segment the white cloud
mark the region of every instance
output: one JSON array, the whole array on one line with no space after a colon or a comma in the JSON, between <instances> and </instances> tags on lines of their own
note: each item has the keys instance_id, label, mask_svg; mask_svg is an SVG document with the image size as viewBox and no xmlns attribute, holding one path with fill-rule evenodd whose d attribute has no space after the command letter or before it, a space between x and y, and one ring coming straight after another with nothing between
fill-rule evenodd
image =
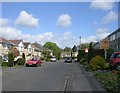
<instances>
[{"instance_id":1,"label":"white cloud","mask_svg":"<svg viewBox=\"0 0 120 93\"><path fill-rule=\"evenodd\" d=\"M39 26L38 22L39 20L38 19L33 17L33 15L28 13L25 11L21 11L21 12L18 18L16 19L15 24L20 25L18 26L28 27L32 27L30 28L37 27Z\"/></svg>"},{"instance_id":2,"label":"white cloud","mask_svg":"<svg viewBox=\"0 0 120 93\"><path fill-rule=\"evenodd\" d=\"M105 11L110 10L113 8L114 4L113 0L109 0L109 2L105 2L105 0L93 0L95 1L91 2L90 7L91 8L103 10Z\"/></svg>"},{"instance_id":3,"label":"white cloud","mask_svg":"<svg viewBox=\"0 0 120 93\"><path fill-rule=\"evenodd\" d=\"M97 28L96 35L98 41L104 38L110 34L109 32L111 32L106 28L99 28L98 30Z\"/></svg>"},{"instance_id":4,"label":"white cloud","mask_svg":"<svg viewBox=\"0 0 120 93\"><path fill-rule=\"evenodd\" d=\"M109 31L110 33L109 29L105 28L98 28L96 31L96 35L95 36L91 36L87 38L82 38L81 42L82 40L82 43L97 42L101 40L110 34Z\"/></svg>"},{"instance_id":5,"label":"white cloud","mask_svg":"<svg viewBox=\"0 0 120 93\"><path fill-rule=\"evenodd\" d=\"M8 25L8 19L0 18L0 26L3 27Z\"/></svg>"},{"instance_id":6,"label":"white cloud","mask_svg":"<svg viewBox=\"0 0 120 93\"><path fill-rule=\"evenodd\" d=\"M71 17L71 16L67 14L63 14L59 16L57 22L58 25L64 27L68 27L72 24Z\"/></svg>"},{"instance_id":7,"label":"white cloud","mask_svg":"<svg viewBox=\"0 0 120 93\"><path fill-rule=\"evenodd\" d=\"M2 35L2 37L9 39L13 39L20 38L18 39L22 38L22 34L20 30L14 28L8 27L0 27L0 35Z\"/></svg>"},{"instance_id":8,"label":"white cloud","mask_svg":"<svg viewBox=\"0 0 120 93\"><path fill-rule=\"evenodd\" d=\"M106 24L117 20L118 20L118 16L117 13L113 12L115 11L111 11L105 16L104 16L102 20L104 21L102 22Z\"/></svg>"},{"instance_id":9,"label":"white cloud","mask_svg":"<svg viewBox=\"0 0 120 93\"><path fill-rule=\"evenodd\" d=\"M39 42L40 44L44 44L49 41L54 42L61 48L63 48L67 46L69 47L73 47L75 45L79 45L80 42L79 37L74 36L74 34L69 31L65 32L61 34L54 33L54 34L51 32L46 32L42 34L34 35L26 34L22 33L22 31L15 28L9 27L0 27L0 35L3 35L1 36L7 39L23 39L23 41L32 42L32 43L35 42ZM106 28L100 28L96 30L96 35L94 36L86 37L82 37L81 39L82 43L88 43L92 41L92 42L96 42L102 39L108 35L109 35L109 30Z\"/></svg>"}]
</instances>

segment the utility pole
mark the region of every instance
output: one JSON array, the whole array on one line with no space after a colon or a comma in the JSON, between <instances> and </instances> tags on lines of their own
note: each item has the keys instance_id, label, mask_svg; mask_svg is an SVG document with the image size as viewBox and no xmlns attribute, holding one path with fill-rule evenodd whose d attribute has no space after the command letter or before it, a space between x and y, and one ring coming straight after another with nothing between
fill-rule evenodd
<instances>
[{"instance_id":1,"label":"utility pole","mask_svg":"<svg viewBox=\"0 0 120 93\"><path fill-rule=\"evenodd\" d=\"M78 38L80 39L80 43L79 50L81 49L81 36Z\"/></svg>"}]
</instances>

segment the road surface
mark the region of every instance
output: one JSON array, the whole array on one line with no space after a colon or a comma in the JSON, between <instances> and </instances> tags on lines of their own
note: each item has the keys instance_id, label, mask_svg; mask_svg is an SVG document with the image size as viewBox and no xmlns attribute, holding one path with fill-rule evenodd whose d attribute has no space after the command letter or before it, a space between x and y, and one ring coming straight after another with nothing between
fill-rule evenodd
<instances>
[{"instance_id":1,"label":"road surface","mask_svg":"<svg viewBox=\"0 0 120 93\"><path fill-rule=\"evenodd\" d=\"M65 63L62 61L58 62L47 62L43 63L41 67L25 67L11 68L3 69L2 80L2 90L5 91L105 91L101 86L97 80L96 82L96 80L90 72L86 72L83 67L80 66L79 63L75 62L71 63Z\"/></svg>"}]
</instances>

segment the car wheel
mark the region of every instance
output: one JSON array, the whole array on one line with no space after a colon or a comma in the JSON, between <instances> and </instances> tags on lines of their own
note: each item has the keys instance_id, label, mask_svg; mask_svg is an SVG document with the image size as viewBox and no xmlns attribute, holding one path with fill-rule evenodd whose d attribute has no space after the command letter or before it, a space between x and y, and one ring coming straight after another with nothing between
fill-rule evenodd
<instances>
[{"instance_id":1,"label":"car wheel","mask_svg":"<svg viewBox=\"0 0 120 93\"><path fill-rule=\"evenodd\" d=\"M119 72L120 70L120 64L119 62L116 66L116 68Z\"/></svg>"},{"instance_id":2,"label":"car wheel","mask_svg":"<svg viewBox=\"0 0 120 93\"><path fill-rule=\"evenodd\" d=\"M26 64L26 67L28 67L28 64Z\"/></svg>"}]
</instances>

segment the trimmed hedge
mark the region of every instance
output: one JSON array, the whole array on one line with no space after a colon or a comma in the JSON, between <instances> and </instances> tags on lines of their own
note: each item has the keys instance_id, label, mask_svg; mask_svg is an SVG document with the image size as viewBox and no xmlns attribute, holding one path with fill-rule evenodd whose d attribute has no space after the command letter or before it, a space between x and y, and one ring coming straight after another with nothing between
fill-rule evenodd
<instances>
[{"instance_id":1,"label":"trimmed hedge","mask_svg":"<svg viewBox=\"0 0 120 93\"><path fill-rule=\"evenodd\" d=\"M8 62L2 62L1 66L3 66L1 67L7 66L8 68L9 64Z\"/></svg>"}]
</instances>

